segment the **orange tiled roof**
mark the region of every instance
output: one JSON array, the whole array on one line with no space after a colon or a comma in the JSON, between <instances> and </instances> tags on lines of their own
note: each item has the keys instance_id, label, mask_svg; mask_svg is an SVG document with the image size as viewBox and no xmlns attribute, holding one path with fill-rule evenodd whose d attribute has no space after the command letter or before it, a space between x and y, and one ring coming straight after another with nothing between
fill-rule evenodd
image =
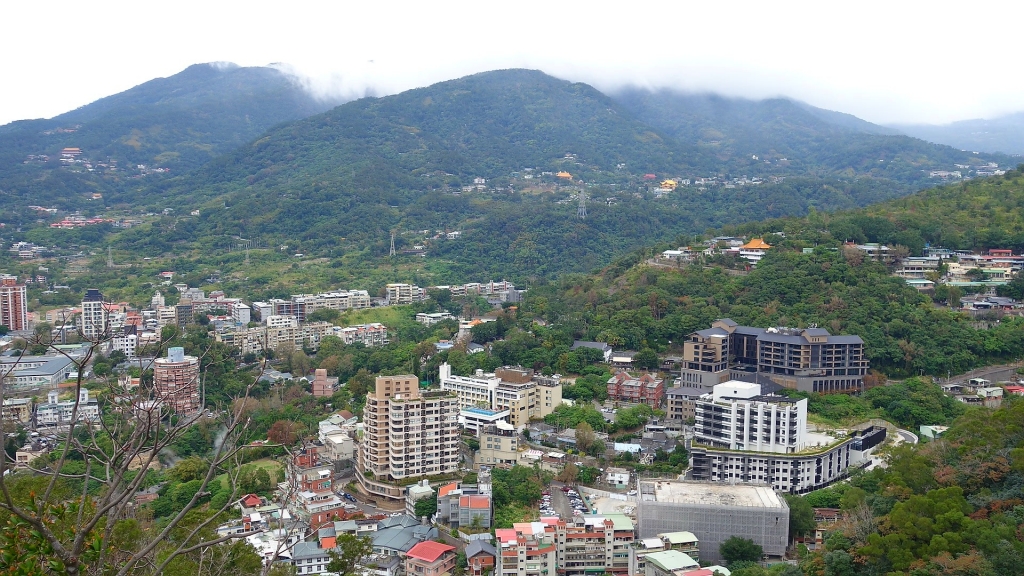
<instances>
[{"instance_id":1,"label":"orange tiled roof","mask_svg":"<svg viewBox=\"0 0 1024 576\"><path fill-rule=\"evenodd\" d=\"M742 246L740 247L743 249L769 249L772 247L761 238L755 238L750 241Z\"/></svg>"}]
</instances>

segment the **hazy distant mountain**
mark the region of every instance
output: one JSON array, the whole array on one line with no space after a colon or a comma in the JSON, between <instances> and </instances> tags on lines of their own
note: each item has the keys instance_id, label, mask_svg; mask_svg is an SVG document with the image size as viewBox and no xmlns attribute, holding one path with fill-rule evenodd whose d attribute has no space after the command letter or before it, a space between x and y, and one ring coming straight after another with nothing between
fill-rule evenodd
<instances>
[{"instance_id":1,"label":"hazy distant mountain","mask_svg":"<svg viewBox=\"0 0 1024 576\"><path fill-rule=\"evenodd\" d=\"M843 173L884 178L920 185L928 184L926 170L944 167L952 169L952 163L969 161L970 156L958 150L901 135L893 129L873 124L848 114L826 110L784 98L755 100L661 90L627 89L614 95L615 99L644 122L685 142L696 143L702 151L712 152L723 162L747 162L755 156L762 163L780 164L797 173Z\"/></svg>"},{"instance_id":2,"label":"hazy distant mountain","mask_svg":"<svg viewBox=\"0 0 1024 576\"><path fill-rule=\"evenodd\" d=\"M1011 154L1024 154L1024 111L992 119L977 119L960 121L944 125L893 125L892 128L897 129L906 134L929 141L947 145L969 151Z\"/></svg>"},{"instance_id":3,"label":"hazy distant mountain","mask_svg":"<svg viewBox=\"0 0 1024 576\"><path fill-rule=\"evenodd\" d=\"M241 67L231 64L196 64L173 76L156 79L50 119L19 121L0 127L0 170L23 162L28 154L57 157L64 146L81 148L85 157L99 161L112 158L124 165L144 164L167 167L176 172L186 171L255 138L276 124L309 116L328 109L338 103L317 100L287 75L276 69L263 67Z\"/></svg>"}]
</instances>

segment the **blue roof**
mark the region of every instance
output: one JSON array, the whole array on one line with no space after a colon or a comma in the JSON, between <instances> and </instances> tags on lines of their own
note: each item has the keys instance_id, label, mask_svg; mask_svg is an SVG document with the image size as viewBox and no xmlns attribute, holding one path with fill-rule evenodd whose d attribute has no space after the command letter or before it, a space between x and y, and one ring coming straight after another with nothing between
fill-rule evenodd
<instances>
[{"instance_id":1,"label":"blue roof","mask_svg":"<svg viewBox=\"0 0 1024 576\"><path fill-rule=\"evenodd\" d=\"M461 411L468 412L488 416L492 416L504 411L502 410L493 410L482 408L472 407L470 408L465 408Z\"/></svg>"}]
</instances>

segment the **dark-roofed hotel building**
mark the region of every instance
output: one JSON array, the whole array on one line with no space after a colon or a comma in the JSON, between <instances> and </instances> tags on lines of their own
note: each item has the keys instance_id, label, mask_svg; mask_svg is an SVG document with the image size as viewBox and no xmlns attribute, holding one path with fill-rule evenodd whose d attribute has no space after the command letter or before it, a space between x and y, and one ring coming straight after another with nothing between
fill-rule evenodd
<instances>
[{"instance_id":1,"label":"dark-roofed hotel building","mask_svg":"<svg viewBox=\"0 0 1024 576\"><path fill-rule=\"evenodd\" d=\"M844 335L834 336L820 328L789 328L783 327L761 328L741 326L729 319L722 319L713 323L710 328L692 333L684 344L684 359L680 381L681 385L708 388L731 379L752 380L760 377L769 379L783 387L807 392L830 393L855 393L863 390L863 378L868 369L863 340L858 336Z\"/></svg>"}]
</instances>

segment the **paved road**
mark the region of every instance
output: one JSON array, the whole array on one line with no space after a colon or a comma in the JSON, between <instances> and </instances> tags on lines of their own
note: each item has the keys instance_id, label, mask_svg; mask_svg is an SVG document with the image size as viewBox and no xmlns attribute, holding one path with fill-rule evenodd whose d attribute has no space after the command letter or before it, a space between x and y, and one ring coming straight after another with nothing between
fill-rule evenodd
<instances>
[{"instance_id":1,"label":"paved road","mask_svg":"<svg viewBox=\"0 0 1024 576\"><path fill-rule=\"evenodd\" d=\"M913 444L917 444L919 440L917 435L909 431L901 429L897 429L897 434L906 442Z\"/></svg>"},{"instance_id":2,"label":"paved road","mask_svg":"<svg viewBox=\"0 0 1024 576\"><path fill-rule=\"evenodd\" d=\"M562 519L572 519L574 511L570 504L566 495L561 489L563 485L560 483L553 483L549 487L552 497L552 506Z\"/></svg>"}]
</instances>

